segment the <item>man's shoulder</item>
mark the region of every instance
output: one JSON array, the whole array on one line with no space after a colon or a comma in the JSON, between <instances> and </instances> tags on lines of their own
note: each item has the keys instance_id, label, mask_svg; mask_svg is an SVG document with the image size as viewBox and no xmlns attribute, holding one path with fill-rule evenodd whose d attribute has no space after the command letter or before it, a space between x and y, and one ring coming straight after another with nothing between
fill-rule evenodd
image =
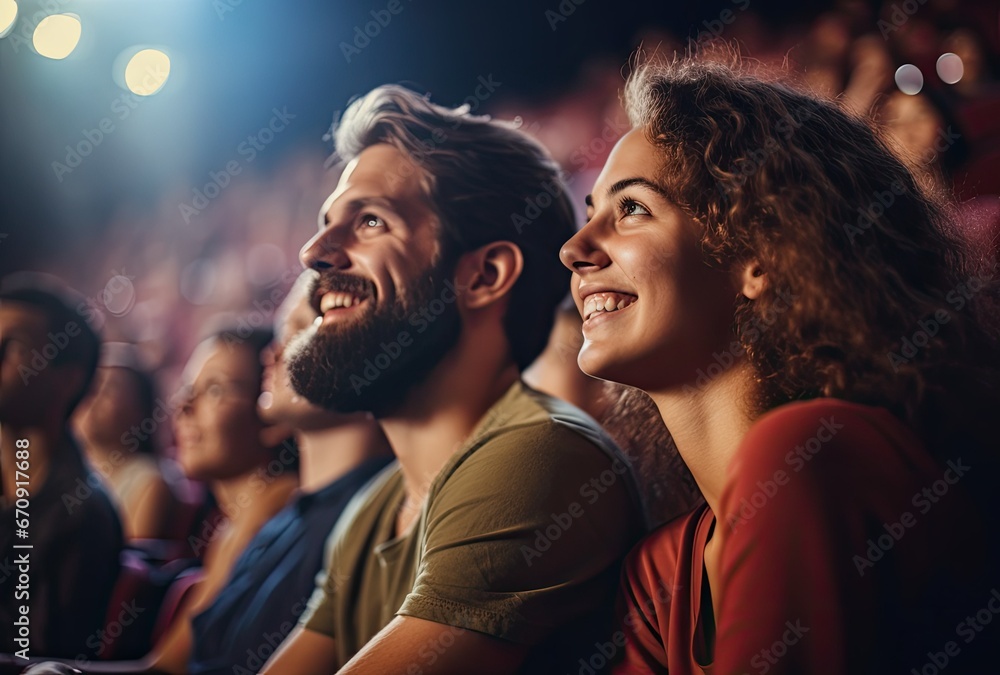
<instances>
[{"instance_id":1,"label":"man's shoulder","mask_svg":"<svg viewBox=\"0 0 1000 675\"><path fill-rule=\"evenodd\" d=\"M522 454L530 455L538 449L545 449L549 459L577 459L586 462L588 457L600 463L627 462L627 458L617 445L597 422L585 412L569 403L530 388L520 381L504 402L487 413L487 420L479 426L481 430L458 454L461 463L476 458L483 459L490 452L500 448L511 456Z\"/></svg>"},{"instance_id":2,"label":"man's shoulder","mask_svg":"<svg viewBox=\"0 0 1000 675\"><path fill-rule=\"evenodd\" d=\"M506 399L506 403L486 415L492 415L463 449L456 453L438 475L431 488L430 498L432 502L443 494L471 495L489 492L500 484L524 494L543 491L555 499L591 492L594 484L601 495L608 490L627 494L637 509L642 510L632 462L590 416L576 407L520 384L521 389Z\"/></svg>"}]
</instances>

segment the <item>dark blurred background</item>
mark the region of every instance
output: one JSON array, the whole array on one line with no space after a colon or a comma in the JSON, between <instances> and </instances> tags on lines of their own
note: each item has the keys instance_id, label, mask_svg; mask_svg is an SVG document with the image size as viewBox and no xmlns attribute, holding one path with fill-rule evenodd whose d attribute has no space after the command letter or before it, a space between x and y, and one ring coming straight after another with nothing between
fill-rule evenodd
<instances>
[{"instance_id":1,"label":"dark blurred background","mask_svg":"<svg viewBox=\"0 0 1000 675\"><path fill-rule=\"evenodd\" d=\"M998 84L1000 12L995 1L897 0L891 2L726 0L706 2L612 2L605 0L512 0L505 2L446 2L435 0L288 0L17 0L17 17L0 44L0 271L44 270L68 280L105 316L105 336L137 342L169 388L208 316L233 311L267 322L273 298L298 274L297 250L314 231L319 206L337 179L325 133L351 98L383 82L397 82L430 94L435 101L517 121L546 145L566 169L575 193L585 194L614 142L627 128L617 100L629 59L639 45L669 53L714 36L739 45L744 54L790 73L800 84L872 118L892 136L928 186L955 194L968 223L996 223L1000 182L1000 112ZM36 53L32 36L47 15L66 13L79 20L80 41L65 59L51 59ZM123 73L131 54L149 47L169 56L169 69L146 69L160 90L143 97L130 92ZM10 11L14 0L0 0L0 32Z\"/></svg>"}]
</instances>

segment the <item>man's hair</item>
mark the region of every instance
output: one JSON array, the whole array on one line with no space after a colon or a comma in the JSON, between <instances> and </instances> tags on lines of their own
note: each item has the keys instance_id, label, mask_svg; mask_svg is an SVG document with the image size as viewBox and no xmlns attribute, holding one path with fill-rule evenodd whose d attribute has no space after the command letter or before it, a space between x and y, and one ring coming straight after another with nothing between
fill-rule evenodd
<instances>
[{"instance_id":1,"label":"man's hair","mask_svg":"<svg viewBox=\"0 0 1000 675\"><path fill-rule=\"evenodd\" d=\"M541 145L509 124L469 114L466 107L450 109L431 103L427 98L397 85L385 85L352 102L335 131L335 152L344 161L350 161L368 147L380 143L390 144L413 159L431 207L440 221L445 255L454 257L495 241L511 241L519 247L524 259L523 271L512 289L504 325L513 358L522 370L542 352L552 327L555 308L568 291L569 273L559 262L559 249L575 233L574 212L558 167ZM399 167L401 179L411 167Z\"/></svg>"},{"instance_id":2,"label":"man's hair","mask_svg":"<svg viewBox=\"0 0 1000 675\"><path fill-rule=\"evenodd\" d=\"M46 334L65 333L69 324L75 324L79 329L79 335L67 337L65 346L60 348L50 361L53 366L71 366L80 368L84 374L80 388L71 398L66 412L67 416L74 410L89 390L98 364L101 341L97 330L77 308L85 306L85 299L58 279L49 275L22 272L8 276L0 284L0 303L11 302L27 305L41 312L45 317L47 325Z\"/></svg>"},{"instance_id":3,"label":"man's hair","mask_svg":"<svg viewBox=\"0 0 1000 675\"><path fill-rule=\"evenodd\" d=\"M757 413L792 400L830 396L888 408L917 428L925 428L940 439L960 428L972 401L996 400L997 278L988 256L969 250L939 198L924 191L873 125L837 106L750 71L750 64L730 52L727 64L701 56L640 65L626 83L625 104L632 126L641 129L660 154L660 181L673 201L700 225L703 251L722 270L756 258L769 281L756 301L739 296L733 329L757 375ZM790 307L779 298L784 291L795 298ZM930 321L937 322L920 337L913 337ZM918 347L905 348L911 337Z\"/></svg>"}]
</instances>

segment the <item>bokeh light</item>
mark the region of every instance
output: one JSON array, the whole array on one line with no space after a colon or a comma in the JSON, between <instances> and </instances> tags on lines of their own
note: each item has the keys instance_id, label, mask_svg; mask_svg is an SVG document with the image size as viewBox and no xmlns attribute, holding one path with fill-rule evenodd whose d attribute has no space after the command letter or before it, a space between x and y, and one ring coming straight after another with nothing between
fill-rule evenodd
<instances>
[{"instance_id":1,"label":"bokeh light","mask_svg":"<svg viewBox=\"0 0 1000 675\"><path fill-rule=\"evenodd\" d=\"M905 64L897 69L895 73L895 82L898 88L902 93L910 95L917 95L921 90L924 83L924 78L919 68L911 64Z\"/></svg>"},{"instance_id":2,"label":"bokeh light","mask_svg":"<svg viewBox=\"0 0 1000 675\"><path fill-rule=\"evenodd\" d=\"M11 32L14 26L18 12L18 6L15 0L0 0L0 38L4 37Z\"/></svg>"},{"instance_id":3,"label":"bokeh light","mask_svg":"<svg viewBox=\"0 0 1000 675\"><path fill-rule=\"evenodd\" d=\"M960 81L964 73L964 65L962 60L957 54L949 52L941 55L936 62L936 67L937 73L941 80L947 84L955 84Z\"/></svg>"},{"instance_id":4,"label":"bokeh light","mask_svg":"<svg viewBox=\"0 0 1000 675\"><path fill-rule=\"evenodd\" d=\"M125 68L124 78L127 88L134 93L141 96L149 96L159 91L167 81L170 71L170 60L166 53L159 50L150 48L139 51L129 60Z\"/></svg>"},{"instance_id":5,"label":"bokeh light","mask_svg":"<svg viewBox=\"0 0 1000 675\"><path fill-rule=\"evenodd\" d=\"M46 17L39 22L33 34L32 43L37 53L48 58L56 60L63 59L70 55L76 47L80 39L82 28L79 18L69 14L54 14Z\"/></svg>"}]
</instances>

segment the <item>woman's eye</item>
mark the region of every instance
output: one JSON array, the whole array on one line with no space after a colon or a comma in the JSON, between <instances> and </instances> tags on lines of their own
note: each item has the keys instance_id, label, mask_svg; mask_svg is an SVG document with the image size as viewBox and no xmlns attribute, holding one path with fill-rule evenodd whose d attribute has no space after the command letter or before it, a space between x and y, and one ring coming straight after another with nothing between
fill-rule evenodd
<instances>
[{"instance_id":1,"label":"woman's eye","mask_svg":"<svg viewBox=\"0 0 1000 675\"><path fill-rule=\"evenodd\" d=\"M623 199L620 203L620 211L622 216L645 215L651 215L646 208L637 202L630 199Z\"/></svg>"}]
</instances>

